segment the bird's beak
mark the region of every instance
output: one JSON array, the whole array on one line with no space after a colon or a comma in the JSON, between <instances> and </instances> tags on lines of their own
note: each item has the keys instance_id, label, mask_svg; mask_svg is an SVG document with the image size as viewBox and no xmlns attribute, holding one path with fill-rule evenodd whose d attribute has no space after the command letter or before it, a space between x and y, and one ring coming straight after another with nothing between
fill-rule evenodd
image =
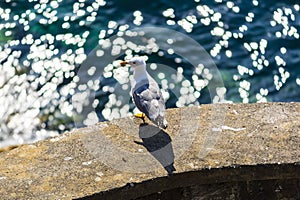
<instances>
[{"instance_id":1,"label":"bird's beak","mask_svg":"<svg viewBox=\"0 0 300 200\"><path fill-rule=\"evenodd\" d=\"M121 66L125 66L126 64L130 64L126 61L121 61L120 64Z\"/></svg>"}]
</instances>

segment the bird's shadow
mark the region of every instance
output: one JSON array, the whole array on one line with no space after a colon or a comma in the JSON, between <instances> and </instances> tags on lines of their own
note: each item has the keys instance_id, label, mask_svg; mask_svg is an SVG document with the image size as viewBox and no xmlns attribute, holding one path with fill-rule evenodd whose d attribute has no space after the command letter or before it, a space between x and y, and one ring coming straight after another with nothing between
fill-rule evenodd
<instances>
[{"instance_id":1,"label":"bird's shadow","mask_svg":"<svg viewBox=\"0 0 300 200\"><path fill-rule=\"evenodd\" d=\"M145 123L144 123L139 126L139 136L142 140L142 142L134 141L137 144L144 146L152 156L160 162L160 163L168 173L168 175L171 175L176 170L174 166L174 155L171 138L170 137L165 131L155 126Z\"/></svg>"}]
</instances>

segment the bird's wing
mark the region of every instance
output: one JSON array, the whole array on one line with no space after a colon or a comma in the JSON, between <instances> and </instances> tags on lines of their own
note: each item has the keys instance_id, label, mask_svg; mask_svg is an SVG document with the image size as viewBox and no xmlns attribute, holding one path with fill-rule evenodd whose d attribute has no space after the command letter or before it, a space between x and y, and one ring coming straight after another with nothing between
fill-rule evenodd
<instances>
[{"instance_id":1,"label":"bird's wing","mask_svg":"<svg viewBox=\"0 0 300 200\"><path fill-rule=\"evenodd\" d=\"M158 117L159 116L164 117L165 107L165 103L160 90L157 84L151 84L151 81L150 84L145 84L133 91L133 99L135 104L140 111L146 114L146 115L151 121L156 122Z\"/></svg>"}]
</instances>

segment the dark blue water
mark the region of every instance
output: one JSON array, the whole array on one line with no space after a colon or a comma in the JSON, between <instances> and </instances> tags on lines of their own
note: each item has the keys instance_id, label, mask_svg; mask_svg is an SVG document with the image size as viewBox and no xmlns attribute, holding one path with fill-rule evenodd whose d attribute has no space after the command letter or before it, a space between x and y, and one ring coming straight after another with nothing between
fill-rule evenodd
<instances>
[{"instance_id":1,"label":"dark blue water","mask_svg":"<svg viewBox=\"0 0 300 200\"><path fill-rule=\"evenodd\" d=\"M0 116L0 139L4 145L38 140L73 128L81 118L73 115L72 97L78 90L76 76L85 60L98 46L99 41L111 38L126 29L142 28L151 26L165 28L179 32L194 40L202 46L211 57L220 72L226 90L225 101L230 102L242 102L247 103L280 101L291 102L300 100L300 75L299 38L300 14L298 1L192 1L188 2L163 0L157 1L97 1L87 0L75 1L68 0L57 2L46 1L42 3L30 1L0 1L0 102L3 106ZM131 100L127 101L128 106L124 108L123 102L118 106L106 106L112 102L118 104L111 95L113 91L107 90L108 86L115 86L118 82L114 76L98 77L94 107L99 121L125 116L133 111L134 107ZM184 77L191 82L194 68L189 61L176 53L171 53L165 50L149 52L142 51L131 53L135 55L148 55L148 62L160 63L169 66L176 71L178 67L182 67ZM208 88L205 87L197 92L195 103L212 103ZM177 107L179 97L173 94L171 89L165 88L169 95L167 102L167 107ZM182 48L189 55L193 55L193 50L183 44ZM96 68L103 67L100 59L95 64ZM115 57L119 59L124 58L124 54ZM165 40L172 36L162 35ZM182 62L176 62L175 58L180 58ZM80 91L84 91L86 87L82 86ZM120 115L122 105L124 109Z\"/></svg>"}]
</instances>

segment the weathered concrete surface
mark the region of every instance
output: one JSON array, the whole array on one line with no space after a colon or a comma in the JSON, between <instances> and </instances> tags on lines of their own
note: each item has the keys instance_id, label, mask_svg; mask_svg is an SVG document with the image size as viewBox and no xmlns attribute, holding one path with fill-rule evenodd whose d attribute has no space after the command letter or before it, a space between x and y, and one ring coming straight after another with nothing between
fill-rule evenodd
<instances>
[{"instance_id":1,"label":"weathered concrete surface","mask_svg":"<svg viewBox=\"0 0 300 200\"><path fill-rule=\"evenodd\" d=\"M178 190L189 187L188 191L203 195L203 189L212 188L204 184L223 184L230 182L238 183L243 181L255 185L258 180L272 181L276 180L285 185L290 179L296 189L300 185L300 103L265 103L261 104L221 104L168 110L167 115L169 126L166 131L161 131L150 125L146 126L140 126L142 119L126 118L108 122L99 123L93 126L80 129L64 134L58 137L28 145L24 145L9 151L0 153L0 189L1 199L67 199L84 197L98 199L129 199L143 197L156 198L158 194L164 194L164 191L172 191L179 200ZM299 189L291 193L292 197L296 199L300 193ZM249 185L238 186L249 190ZM167 175L173 171L175 166L176 170L172 176ZM181 194L187 192L186 188Z\"/></svg>"}]
</instances>

